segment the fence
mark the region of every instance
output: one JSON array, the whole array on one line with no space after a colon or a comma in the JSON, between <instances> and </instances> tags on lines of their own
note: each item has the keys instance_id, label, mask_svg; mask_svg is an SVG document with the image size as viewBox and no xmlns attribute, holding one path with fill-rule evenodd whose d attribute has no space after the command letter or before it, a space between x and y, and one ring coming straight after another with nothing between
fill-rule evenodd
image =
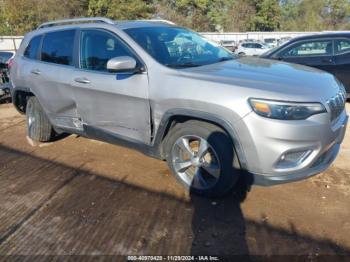
<instances>
[{"instance_id":1,"label":"fence","mask_svg":"<svg viewBox=\"0 0 350 262\"><path fill-rule=\"evenodd\" d=\"M228 33L207 32L203 32L202 35L209 39L214 41L219 42L223 40L228 40L237 42L241 40L249 39L258 40L262 41L267 38L274 38L279 39L285 37L291 37L293 38L299 36L310 34L315 34L320 32L248 32L236 33L232 33L226 32Z\"/></svg>"},{"instance_id":2,"label":"fence","mask_svg":"<svg viewBox=\"0 0 350 262\"><path fill-rule=\"evenodd\" d=\"M0 36L0 51L17 51L23 38L22 36Z\"/></svg>"}]
</instances>

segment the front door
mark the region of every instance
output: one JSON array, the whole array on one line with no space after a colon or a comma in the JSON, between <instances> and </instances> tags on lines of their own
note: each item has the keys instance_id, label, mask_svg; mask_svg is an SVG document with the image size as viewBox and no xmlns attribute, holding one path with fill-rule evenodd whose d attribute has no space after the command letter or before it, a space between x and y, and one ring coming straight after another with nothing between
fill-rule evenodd
<instances>
[{"instance_id":1,"label":"front door","mask_svg":"<svg viewBox=\"0 0 350 262\"><path fill-rule=\"evenodd\" d=\"M130 56L136 59L138 66L142 67L142 64L135 54L123 41L113 33L100 29L83 29L80 31L79 64L79 69L76 69L72 85L75 86L75 90L78 107L78 112L81 118L81 122L89 128L93 128L98 132L106 133L148 144L151 136L150 119L150 106L148 92L148 76L146 72L142 73L112 73L107 71L107 61L112 58L120 56Z\"/></svg>"}]
</instances>

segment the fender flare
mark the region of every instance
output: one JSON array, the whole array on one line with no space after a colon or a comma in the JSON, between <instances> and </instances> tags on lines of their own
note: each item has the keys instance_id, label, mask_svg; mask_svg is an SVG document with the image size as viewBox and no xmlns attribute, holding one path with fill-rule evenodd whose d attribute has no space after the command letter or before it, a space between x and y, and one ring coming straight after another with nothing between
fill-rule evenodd
<instances>
[{"instance_id":1,"label":"fender flare","mask_svg":"<svg viewBox=\"0 0 350 262\"><path fill-rule=\"evenodd\" d=\"M11 93L12 103L16 109L20 114L25 114L25 112L22 112L18 106L17 95L19 92L23 92L30 93L34 95L35 95L30 88L22 87L21 88L17 87L15 88L11 88Z\"/></svg>"},{"instance_id":2,"label":"fender flare","mask_svg":"<svg viewBox=\"0 0 350 262\"><path fill-rule=\"evenodd\" d=\"M244 151L239 139L237 131L234 128L229 122L220 116L202 111L186 109L172 109L164 113L160 122L153 141L153 146L160 149L166 130L172 118L177 117L186 117L205 121L210 122L219 126L223 128L228 134L231 138L234 144L236 153L238 157L239 162L242 169L247 169L247 163Z\"/></svg>"}]
</instances>

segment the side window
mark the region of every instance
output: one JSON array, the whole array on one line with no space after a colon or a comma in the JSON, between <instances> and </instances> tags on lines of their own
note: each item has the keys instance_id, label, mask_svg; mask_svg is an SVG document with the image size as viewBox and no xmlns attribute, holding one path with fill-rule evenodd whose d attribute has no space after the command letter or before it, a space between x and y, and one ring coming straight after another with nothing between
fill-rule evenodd
<instances>
[{"instance_id":1,"label":"side window","mask_svg":"<svg viewBox=\"0 0 350 262\"><path fill-rule=\"evenodd\" d=\"M285 51L283 51L282 57L303 57L307 56L328 55L333 55L333 41L331 40L317 40L315 41L305 42L294 45L293 47Z\"/></svg>"},{"instance_id":2,"label":"side window","mask_svg":"<svg viewBox=\"0 0 350 262\"><path fill-rule=\"evenodd\" d=\"M130 56L136 58L127 46L118 38L114 35L108 32L100 30L92 30L82 30L80 38L80 68L84 69L100 71L107 71L107 62L112 58L123 56Z\"/></svg>"},{"instance_id":3,"label":"side window","mask_svg":"<svg viewBox=\"0 0 350 262\"><path fill-rule=\"evenodd\" d=\"M41 60L47 62L58 64L67 65L73 65L73 52L74 46L75 30L69 30L65 31L61 31L53 32L45 34L42 47L41 56Z\"/></svg>"},{"instance_id":4,"label":"side window","mask_svg":"<svg viewBox=\"0 0 350 262\"><path fill-rule=\"evenodd\" d=\"M260 44L254 44L255 48L260 49L262 49L262 45Z\"/></svg>"},{"instance_id":5,"label":"side window","mask_svg":"<svg viewBox=\"0 0 350 262\"><path fill-rule=\"evenodd\" d=\"M335 42L335 54L341 54L345 53L350 52L350 40L346 39L336 39Z\"/></svg>"},{"instance_id":6,"label":"side window","mask_svg":"<svg viewBox=\"0 0 350 262\"><path fill-rule=\"evenodd\" d=\"M38 53L40 46L42 36L40 35L31 39L31 42L30 40L29 44L25 50L24 55L26 57L32 59L37 59L38 57Z\"/></svg>"}]
</instances>

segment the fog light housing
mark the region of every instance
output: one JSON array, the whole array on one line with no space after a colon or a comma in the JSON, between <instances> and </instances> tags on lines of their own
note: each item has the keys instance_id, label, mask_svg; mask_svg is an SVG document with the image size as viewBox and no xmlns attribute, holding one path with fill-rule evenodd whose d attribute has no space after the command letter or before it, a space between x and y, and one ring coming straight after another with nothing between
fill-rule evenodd
<instances>
[{"instance_id":1,"label":"fog light housing","mask_svg":"<svg viewBox=\"0 0 350 262\"><path fill-rule=\"evenodd\" d=\"M283 154L280 158L277 164L277 168L293 168L298 166L304 162L311 154L314 151L310 149L306 150L296 151L290 151Z\"/></svg>"}]
</instances>

